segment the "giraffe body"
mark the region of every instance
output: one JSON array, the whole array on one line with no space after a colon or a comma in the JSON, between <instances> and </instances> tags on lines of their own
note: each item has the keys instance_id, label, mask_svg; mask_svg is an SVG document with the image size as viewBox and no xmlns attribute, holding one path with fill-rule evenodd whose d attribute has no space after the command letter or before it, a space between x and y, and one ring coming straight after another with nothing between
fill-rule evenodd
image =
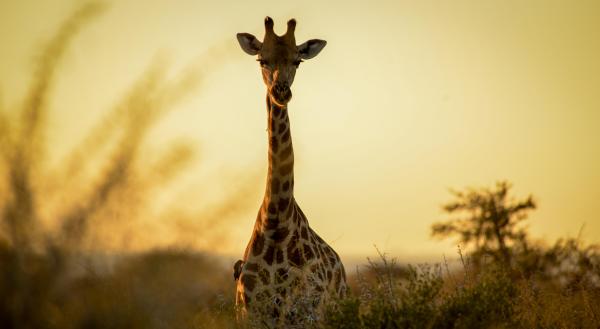
<instances>
[{"instance_id":1,"label":"giraffe body","mask_svg":"<svg viewBox=\"0 0 600 329\"><path fill-rule=\"evenodd\" d=\"M266 32L263 44L248 34L237 34L243 50L252 55L258 55L261 63L263 79L268 88L267 100L269 147L268 159L269 163L266 192L256 220L252 235L245 252L242 262L236 263L234 273L237 283L236 303L244 314L255 312L271 317L270 327L297 322L297 316L316 316L321 305L331 296L338 297L344 296L347 288L344 267L337 253L311 229L305 215L297 204L293 194L294 182L293 168L294 158L287 104L291 97L290 89L300 60L314 57L326 44L321 40L311 40L299 46L295 45L294 35L295 20L288 21L288 31L282 38L273 33L273 22L269 17L265 20Z\"/></svg>"}]
</instances>

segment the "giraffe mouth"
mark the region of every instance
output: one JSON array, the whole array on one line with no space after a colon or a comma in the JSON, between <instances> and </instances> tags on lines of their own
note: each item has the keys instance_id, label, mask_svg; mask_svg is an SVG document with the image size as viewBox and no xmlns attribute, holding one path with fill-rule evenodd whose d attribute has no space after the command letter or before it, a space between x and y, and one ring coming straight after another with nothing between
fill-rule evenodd
<instances>
[{"instance_id":1,"label":"giraffe mouth","mask_svg":"<svg viewBox=\"0 0 600 329\"><path fill-rule=\"evenodd\" d=\"M292 93L290 89L291 88L281 88L276 86L272 88L271 88L269 92L272 101L274 102L278 105L283 106L287 104L291 99L292 97Z\"/></svg>"}]
</instances>

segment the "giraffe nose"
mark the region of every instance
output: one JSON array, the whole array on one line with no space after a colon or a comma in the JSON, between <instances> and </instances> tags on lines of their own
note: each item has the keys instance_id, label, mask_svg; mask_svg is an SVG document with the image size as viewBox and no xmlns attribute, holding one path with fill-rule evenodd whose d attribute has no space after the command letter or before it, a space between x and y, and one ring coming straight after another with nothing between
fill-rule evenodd
<instances>
[{"instance_id":1,"label":"giraffe nose","mask_svg":"<svg viewBox=\"0 0 600 329\"><path fill-rule=\"evenodd\" d=\"M284 83L278 83L274 86L275 92L276 92L282 95L283 95L288 92L289 92L290 89L288 85Z\"/></svg>"},{"instance_id":2,"label":"giraffe nose","mask_svg":"<svg viewBox=\"0 0 600 329\"><path fill-rule=\"evenodd\" d=\"M292 94L289 85L286 83L277 83L272 87L271 92L271 94L277 103L282 104L286 104L291 98Z\"/></svg>"}]
</instances>

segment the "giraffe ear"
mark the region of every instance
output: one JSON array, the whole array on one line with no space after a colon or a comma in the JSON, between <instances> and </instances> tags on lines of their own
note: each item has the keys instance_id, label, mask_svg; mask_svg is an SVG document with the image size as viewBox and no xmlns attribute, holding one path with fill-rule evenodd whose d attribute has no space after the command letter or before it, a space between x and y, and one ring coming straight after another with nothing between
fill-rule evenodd
<instances>
[{"instance_id":1,"label":"giraffe ear","mask_svg":"<svg viewBox=\"0 0 600 329\"><path fill-rule=\"evenodd\" d=\"M238 41L241 47L247 54L252 55L257 55L261 49L262 47L262 43L256 39L256 37L251 34L247 33L238 33L237 36Z\"/></svg>"},{"instance_id":2,"label":"giraffe ear","mask_svg":"<svg viewBox=\"0 0 600 329\"><path fill-rule=\"evenodd\" d=\"M324 48L327 43L325 40L313 39L312 39L298 46L298 50L299 52L300 58L305 59L310 59L318 55L323 48Z\"/></svg>"}]
</instances>

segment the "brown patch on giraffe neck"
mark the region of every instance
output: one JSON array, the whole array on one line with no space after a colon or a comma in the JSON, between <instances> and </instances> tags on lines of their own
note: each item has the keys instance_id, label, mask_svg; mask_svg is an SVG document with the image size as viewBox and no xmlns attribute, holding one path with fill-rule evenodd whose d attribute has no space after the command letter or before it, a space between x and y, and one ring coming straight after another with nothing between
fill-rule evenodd
<instances>
[{"instance_id":1,"label":"brown patch on giraffe neck","mask_svg":"<svg viewBox=\"0 0 600 329\"><path fill-rule=\"evenodd\" d=\"M264 237L279 242L287 238L287 232L280 229L285 227L289 230L292 223L291 219L290 206L293 202L293 168L294 164L293 149L290 131L290 125L287 108L286 106L280 106L274 103L267 96L268 116L268 165L267 184L266 191L263 203L262 222L262 228L265 234Z\"/></svg>"}]
</instances>

